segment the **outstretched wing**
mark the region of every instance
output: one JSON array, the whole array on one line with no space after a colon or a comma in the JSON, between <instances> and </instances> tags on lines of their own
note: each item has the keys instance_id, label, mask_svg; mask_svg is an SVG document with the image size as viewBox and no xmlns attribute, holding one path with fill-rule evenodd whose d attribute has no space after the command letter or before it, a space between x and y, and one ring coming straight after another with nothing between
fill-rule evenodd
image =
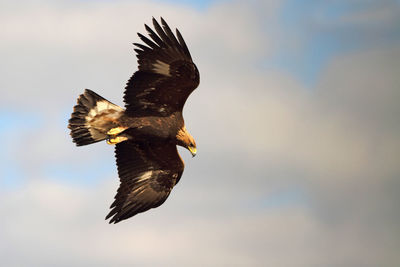
<instances>
[{"instance_id":1,"label":"outstretched wing","mask_svg":"<svg viewBox=\"0 0 400 267\"><path fill-rule=\"evenodd\" d=\"M114 201L110 208L112 209L105 219L112 217L109 223L115 223L133 216L137 214L159 206L166 200L175 184L178 182L183 172L184 165L179 155L175 144L171 143L136 143L132 141L126 141L117 144L115 151L119 177L120 177L120 185Z\"/></svg>"},{"instance_id":2,"label":"outstretched wing","mask_svg":"<svg viewBox=\"0 0 400 267\"><path fill-rule=\"evenodd\" d=\"M126 113L131 116L167 116L176 111L182 111L185 102L189 95L199 84L199 73L197 68L193 62L189 51L179 31L176 29L176 37L172 32L166 22L161 18L162 27L153 17L154 32L149 26L145 26L151 40L138 32L140 38L146 45L135 43L139 67L139 69L129 80L125 89L124 99L126 108Z\"/></svg>"}]
</instances>

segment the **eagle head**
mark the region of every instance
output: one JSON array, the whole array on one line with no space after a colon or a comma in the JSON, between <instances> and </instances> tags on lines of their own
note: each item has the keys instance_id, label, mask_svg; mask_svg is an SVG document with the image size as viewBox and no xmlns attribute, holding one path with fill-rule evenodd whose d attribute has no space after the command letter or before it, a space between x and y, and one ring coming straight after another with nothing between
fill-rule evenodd
<instances>
[{"instance_id":1,"label":"eagle head","mask_svg":"<svg viewBox=\"0 0 400 267\"><path fill-rule=\"evenodd\" d=\"M176 136L177 142L177 144L188 149L191 153L193 158L196 155L197 151L196 144L194 138L190 135L186 129L186 128L184 125L178 132Z\"/></svg>"}]
</instances>

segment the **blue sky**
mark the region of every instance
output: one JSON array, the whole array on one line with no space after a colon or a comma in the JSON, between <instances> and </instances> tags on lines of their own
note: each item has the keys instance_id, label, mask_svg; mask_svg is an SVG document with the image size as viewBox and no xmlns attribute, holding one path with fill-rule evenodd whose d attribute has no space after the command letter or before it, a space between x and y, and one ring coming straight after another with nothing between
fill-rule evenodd
<instances>
[{"instance_id":1,"label":"blue sky","mask_svg":"<svg viewBox=\"0 0 400 267\"><path fill-rule=\"evenodd\" d=\"M337 24L340 19L355 13L361 12L386 5L377 1L335 1L323 2L312 0L303 1L293 0L285 1L279 12L281 30L288 38L293 35L298 37L303 36L305 39L300 51L288 51L284 43L282 51L275 54L272 60L267 60L266 65L279 68L294 75L308 87L314 87L322 68L336 55L352 51L376 46L385 45L388 41L393 42L400 42L400 32L394 28L395 23L390 25L384 26L379 25L379 22L373 21L367 23L356 25ZM377 38L372 40L368 35L367 27L376 28L381 31ZM397 17L396 22L400 22Z\"/></svg>"},{"instance_id":2,"label":"blue sky","mask_svg":"<svg viewBox=\"0 0 400 267\"><path fill-rule=\"evenodd\" d=\"M0 256L8 266L160 265L181 266L200 265L290 266L398 266L399 231L400 215L396 204L399 200L400 117L399 100L400 10L398 1L184 1L27 1L24 6L7 0L0 3L0 30L1 80L0 136L3 145L0 155L0 212L8 215L0 224ZM173 28L179 27L201 72L201 86L190 96L184 111L186 125L198 143L198 155L192 159L187 151L179 150L187 166L182 179L163 206L111 227L104 219L118 186L113 147L102 143L76 148L69 137L67 122L77 97L86 87L121 106L124 84L137 67L131 43L137 42L136 31L144 32L143 25L162 15Z\"/></svg>"},{"instance_id":3,"label":"blue sky","mask_svg":"<svg viewBox=\"0 0 400 267\"><path fill-rule=\"evenodd\" d=\"M165 1L160 1L161 3L164 2L171 3L177 5L186 5L190 7L194 8L201 11L206 9L217 2L222 2L220 1L216 1L208 0L200 1L182 0L169 0Z\"/></svg>"}]
</instances>

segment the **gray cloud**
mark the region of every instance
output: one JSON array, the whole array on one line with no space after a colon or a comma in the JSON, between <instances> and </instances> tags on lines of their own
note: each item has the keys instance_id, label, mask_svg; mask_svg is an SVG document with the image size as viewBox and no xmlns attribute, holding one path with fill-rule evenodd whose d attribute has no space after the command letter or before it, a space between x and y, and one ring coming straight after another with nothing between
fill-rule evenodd
<instances>
[{"instance_id":1,"label":"gray cloud","mask_svg":"<svg viewBox=\"0 0 400 267\"><path fill-rule=\"evenodd\" d=\"M258 69L255 62L259 56L266 58L275 51L269 29L258 27L265 15L260 9L268 11L272 27L278 27L277 18L272 14L279 9L279 2L264 6L260 4L220 3L201 13L193 10L139 2L127 2L73 5L65 3L58 5L46 3L45 7L29 9L7 7L18 10L20 15L2 14L0 35L4 37L0 51L3 58L0 67L5 77L0 81L3 107L13 106L22 113L33 112L42 119L39 126L21 130L16 139L8 139L7 151L28 178L18 189L0 189L0 211L4 216L0 223L0 256L4 265L78 266L97 265L157 265L186 266L190 265L305 266L396 266L398 261L400 215L396 206L399 201L399 166L398 90L399 49L390 45L356 51L338 56L325 67L315 89L306 88L288 74ZM142 23L161 13L172 26L179 26L201 70L202 79L200 88L190 97L185 110L186 121L199 146L199 155L193 160L186 151L181 151L187 164L184 177L163 206L115 226L108 225L103 219L118 185L111 147L99 144L82 148L73 147L64 124L78 94L87 86L118 104L122 103L122 88L136 65L130 42L136 41L135 32L143 29ZM94 175L98 181L87 184L67 181L63 175L85 180ZM104 170L96 166L96 162L104 163Z\"/></svg>"}]
</instances>

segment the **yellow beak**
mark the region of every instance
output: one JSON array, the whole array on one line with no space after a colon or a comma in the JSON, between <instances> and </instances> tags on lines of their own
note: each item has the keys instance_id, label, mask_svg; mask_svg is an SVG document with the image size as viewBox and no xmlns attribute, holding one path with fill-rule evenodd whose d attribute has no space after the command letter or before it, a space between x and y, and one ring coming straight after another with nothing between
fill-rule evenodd
<instances>
[{"instance_id":1,"label":"yellow beak","mask_svg":"<svg viewBox=\"0 0 400 267\"><path fill-rule=\"evenodd\" d=\"M197 152L197 149L194 147L190 146L188 148L192 155L193 158L196 154Z\"/></svg>"}]
</instances>

